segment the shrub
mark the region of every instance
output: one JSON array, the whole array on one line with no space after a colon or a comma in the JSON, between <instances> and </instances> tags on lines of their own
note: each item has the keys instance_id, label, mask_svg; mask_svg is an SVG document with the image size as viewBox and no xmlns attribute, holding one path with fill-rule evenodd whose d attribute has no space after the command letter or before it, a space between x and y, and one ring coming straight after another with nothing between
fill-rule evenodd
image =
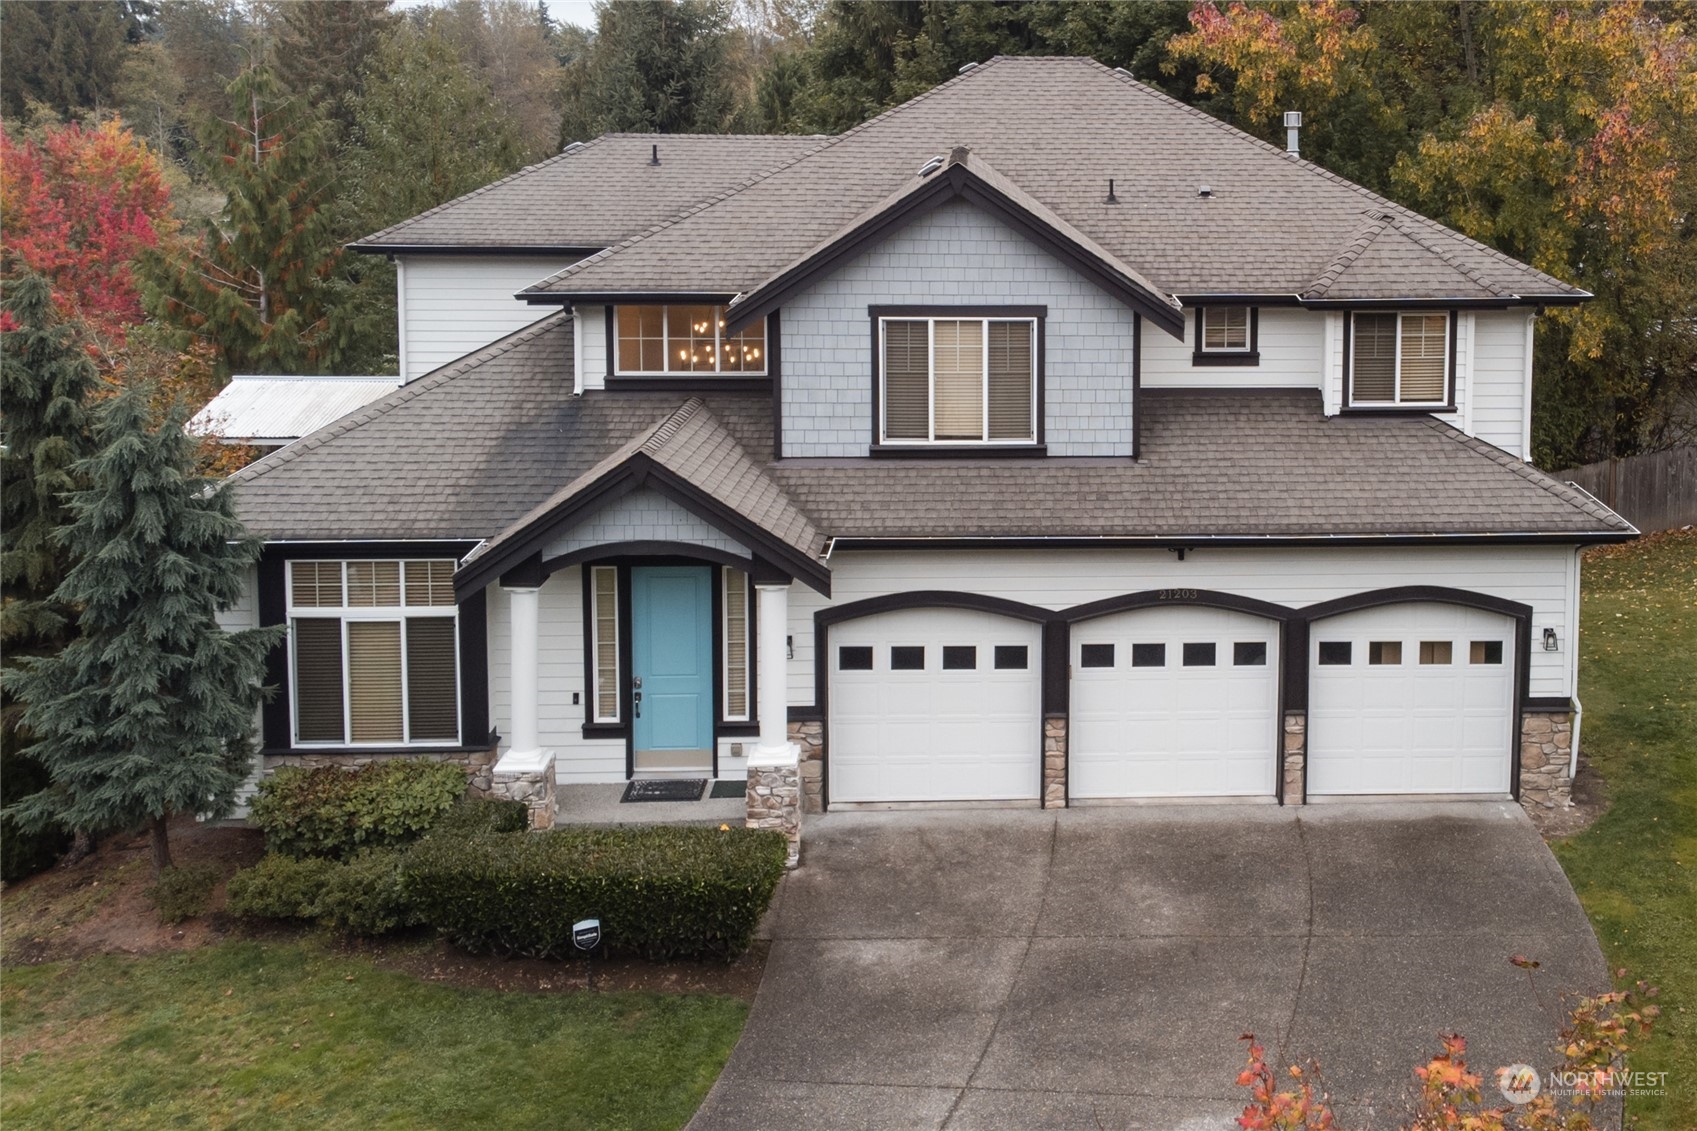
<instances>
[{"instance_id":1,"label":"shrub","mask_svg":"<svg viewBox=\"0 0 1697 1131\"><path fill-rule=\"evenodd\" d=\"M53 822L35 832L26 832L9 817L0 816L0 880L11 883L51 867L71 844L71 837L67 830ZM50 777L40 763L15 747L21 739L9 725L5 729L5 750L0 755L0 807L12 804L50 786Z\"/></svg>"},{"instance_id":2,"label":"shrub","mask_svg":"<svg viewBox=\"0 0 1697 1131\"><path fill-rule=\"evenodd\" d=\"M205 913L210 904L212 892L221 876L221 869L214 863L165 868L156 882L146 891L158 911L161 921L167 923L178 923Z\"/></svg>"},{"instance_id":3,"label":"shrub","mask_svg":"<svg viewBox=\"0 0 1697 1131\"><path fill-rule=\"evenodd\" d=\"M453 763L391 758L355 769L283 767L261 782L250 811L250 820L265 832L269 850L295 856L345 857L364 847L394 846L416 839L452 808L465 789L465 772Z\"/></svg>"},{"instance_id":4,"label":"shrub","mask_svg":"<svg viewBox=\"0 0 1697 1131\"><path fill-rule=\"evenodd\" d=\"M713 956L729 961L746 949L784 869L786 848L782 835L774 831L688 827L641 827L637 828L571 829L462 838L431 836L409 851L403 867L403 891L422 921L438 927L454 944L473 952L562 958L578 953L570 942L571 924L581 918L599 918L607 948L653 960Z\"/></svg>"},{"instance_id":5,"label":"shrub","mask_svg":"<svg viewBox=\"0 0 1697 1131\"><path fill-rule=\"evenodd\" d=\"M405 852L397 849L367 849L346 861L332 866L320 891L312 915L326 926L351 934L373 936L385 934L404 926L418 926L418 921L404 897L401 886L401 867Z\"/></svg>"},{"instance_id":6,"label":"shrub","mask_svg":"<svg viewBox=\"0 0 1697 1131\"><path fill-rule=\"evenodd\" d=\"M231 913L244 918L309 919L314 917L319 898L330 876L338 867L337 862L323 858L296 858L272 852L263 858L255 866L238 871L231 879L227 891L227 907Z\"/></svg>"},{"instance_id":7,"label":"shrub","mask_svg":"<svg viewBox=\"0 0 1697 1131\"><path fill-rule=\"evenodd\" d=\"M447 812L430 830L430 835L467 837L487 833L506 833L523 831L529 827L529 809L523 802L506 799L465 797Z\"/></svg>"}]
</instances>

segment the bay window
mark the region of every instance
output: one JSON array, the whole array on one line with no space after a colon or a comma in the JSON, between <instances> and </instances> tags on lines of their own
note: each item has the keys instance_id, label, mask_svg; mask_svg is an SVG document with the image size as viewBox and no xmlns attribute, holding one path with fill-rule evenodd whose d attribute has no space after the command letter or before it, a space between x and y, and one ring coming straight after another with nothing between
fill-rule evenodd
<instances>
[{"instance_id":1,"label":"bay window","mask_svg":"<svg viewBox=\"0 0 1697 1131\"><path fill-rule=\"evenodd\" d=\"M456 606L453 589L454 561L446 560L290 561L287 589L294 740L296 745L449 745L459 742L459 703Z\"/></svg>"},{"instance_id":2,"label":"bay window","mask_svg":"<svg viewBox=\"0 0 1697 1131\"><path fill-rule=\"evenodd\" d=\"M1038 322L1034 317L885 317L880 319L880 441L886 444L1036 443Z\"/></svg>"},{"instance_id":3,"label":"bay window","mask_svg":"<svg viewBox=\"0 0 1697 1131\"><path fill-rule=\"evenodd\" d=\"M1449 403L1450 317L1447 313L1357 312L1351 319L1350 380L1350 403L1354 406L1435 406Z\"/></svg>"},{"instance_id":4,"label":"bay window","mask_svg":"<svg viewBox=\"0 0 1697 1131\"><path fill-rule=\"evenodd\" d=\"M637 376L672 376L694 374L766 375L767 369L765 319L760 320L735 334L726 333L725 307L710 305L621 305L615 309L615 374Z\"/></svg>"}]
</instances>

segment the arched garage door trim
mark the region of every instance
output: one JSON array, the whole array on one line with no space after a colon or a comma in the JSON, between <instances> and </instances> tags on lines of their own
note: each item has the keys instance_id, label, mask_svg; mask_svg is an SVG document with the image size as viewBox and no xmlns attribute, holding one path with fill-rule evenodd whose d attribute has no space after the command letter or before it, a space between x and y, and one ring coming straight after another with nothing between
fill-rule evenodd
<instances>
[{"instance_id":1,"label":"arched garage door trim","mask_svg":"<svg viewBox=\"0 0 1697 1131\"><path fill-rule=\"evenodd\" d=\"M815 710L818 716L829 719L829 631L832 625L888 612L928 608L969 610L997 614L1043 626L1040 657L1043 715L1049 715L1065 709L1068 643L1065 623L1055 611L1005 598L959 591L923 590L882 595L822 609L814 613L815 687ZM826 728L822 752L822 805L828 810L830 803L830 739Z\"/></svg>"},{"instance_id":2,"label":"arched garage door trim","mask_svg":"<svg viewBox=\"0 0 1697 1131\"><path fill-rule=\"evenodd\" d=\"M1289 690L1294 687L1306 688L1306 634L1301 612L1286 606L1242 595L1202 589L1169 588L1130 593L1074 606L1057 614L1069 631L1072 624L1118 613L1149 608L1185 605L1207 607L1255 615L1278 623L1280 656L1278 713L1280 720L1291 707ZM1065 660L1070 654L1069 632L1060 636L1062 667L1060 713L1070 712L1070 704L1066 698L1070 683L1065 677ZM1284 804L1284 748L1279 742L1275 779L1275 796L1279 804ZM1068 759L1069 792L1072 765Z\"/></svg>"},{"instance_id":3,"label":"arched garage door trim","mask_svg":"<svg viewBox=\"0 0 1697 1131\"><path fill-rule=\"evenodd\" d=\"M1308 704L1308 681L1311 661L1308 644L1309 629L1313 623L1341 614L1390 605L1413 603L1433 603L1454 605L1504 615L1515 621L1516 661L1509 783L1511 796L1518 800L1520 792L1520 726L1528 702L1532 608L1526 604L1478 592L1442 586L1400 586L1353 594L1305 607L1296 614L1302 618L1300 642L1291 640L1301 648L1300 683L1287 692L1288 706L1306 711ZM1304 793L1306 797L1308 762L1304 761Z\"/></svg>"}]
</instances>

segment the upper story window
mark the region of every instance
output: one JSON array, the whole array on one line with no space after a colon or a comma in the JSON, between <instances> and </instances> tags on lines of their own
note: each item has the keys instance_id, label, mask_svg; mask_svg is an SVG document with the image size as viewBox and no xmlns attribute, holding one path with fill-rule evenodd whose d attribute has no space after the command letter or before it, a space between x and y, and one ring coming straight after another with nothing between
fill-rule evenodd
<instances>
[{"instance_id":1,"label":"upper story window","mask_svg":"<svg viewBox=\"0 0 1697 1131\"><path fill-rule=\"evenodd\" d=\"M888 444L1036 443L1037 408L1037 319L1030 317L997 318L889 317L879 319L881 344L880 440Z\"/></svg>"},{"instance_id":2,"label":"upper story window","mask_svg":"<svg viewBox=\"0 0 1697 1131\"><path fill-rule=\"evenodd\" d=\"M454 561L442 560L291 561L288 565L288 608L294 742L298 745L437 745L459 741L459 704L457 658L457 615L453 587Z\"/></svg>"},{"instance_id":3,"label":"upper story window","mask_svg":"<svg viewBox=\"0 0 1697 1131\"><path fill-rule=\"evenodd\" d=\"M756 376L767 374L767 345L764 319L735 335L725 333L724 307L708 305L628 305L616 307L616 375L665 376L692 374L732 374Z\"/></svg>"},{"instance_id":4,"label":"upper story window","mask_svg":"<svg viewBox=\"0 0 1697 1131\"><path fill-rule=\"evenodd\" d=\"M1449 403L1450 316L1446 313L1359 312L1352 315L1350 361L1350 405L1355 406L1440 406Z\"/></svg>"},{"instance_id":5,"label":"upper story window","mask_svg":"<svg viewBox=\"0 0 1697 1131\"><path fill-rule=\"evenodd\" d=\"M1201 306L1196 315L1196 335L1193 365L1258 365L1258 310L1248 305Z\"/></svg>"}]
</instances>

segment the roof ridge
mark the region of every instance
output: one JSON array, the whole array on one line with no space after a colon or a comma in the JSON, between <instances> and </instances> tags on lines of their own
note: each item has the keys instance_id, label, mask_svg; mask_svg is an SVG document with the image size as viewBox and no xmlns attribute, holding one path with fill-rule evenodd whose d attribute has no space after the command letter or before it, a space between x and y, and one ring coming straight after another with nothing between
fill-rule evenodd
<instances>
[{"instance_id":1,"label":"roof ridge","mask_svg":"<svg viewBox=\"0 0 1697 1131\"><path fill-rule=\"evenodd\" d=\"M659 422L641 446L641 451L654 452L666 446L704 407L704 400L699 396L692 396L677 409Z\"/></svg>"},{"instance_id":2,"label":"roof ridge","mask_svg":"<svg viewBox=\"0 0 1697 1131\"><path fill-rule=\"evenodd\" d=\"M1380 215L1369 212L1367 222L1360 227L1355 235L1310 284L1302 296L1315 299L1323 298L1328 291L1376 240L1390 224Z\"/></svg>"},{"instance_id":3,"label":"roof ridge","mask_svg":"<svg viewBox=\"0 0 1697 1131\"><path fill-rule=\"evenodd\" d=\"M571 313L563 309L545 316L470 354L465 355L401 386L393 392L250 464L229 476L227 482L247 482L288 463L338 437L377 418L425 393L450 382L456 378L568 321Z\"/></svg>"},{"instance_id":4,"label":"roof ridge","mask_svg":"<svg viewBox=\"0 0 1697 1131\"><path fill-rule=\"evenodd\" d=\"M680 138L684 139L703 138L736 139L823 139L836 136L828 133L794 134L779 132L695 132L669 133L654 131L638 131L621 130L605 132L596 136L595 140L611 137L618 138Z\"/></svg>"},{"instance_id":5,"label":"roof ridge","mask_svg":"<svg viewBox=\"0 0 1697 1131\"><path fill-rule=\"evenodd\" d=\"M1388 217L1387 222L1392 228L1419 247L1436 256L1447 265L1483 289L1500 296L1504 294L1503 289L1489 282L1470 267L1457 261L1452 253L1441 248L1426 240L1393 217Z\"/></svg>"},{"instance_id":6,"label":"roof ridge","mask_svg":"<svg viewBox=\"0 0 1697 1131\"><path fill-rule=\"evenodd\" d=\"M684 209L676 214L530 285L524 292L535 292L551 283L561 280L601 262L615 254L712 207L868 129L877 123L945 90L978 75L997 60L993 59L925 91L858 124L839 134L823 136L827 139L818 146Z\"/></svg>"},{"instance_id":7,"label":"roof ridge","mask_svg":"<svg viewBox=\"0 0 1697 1131\"><path fill-rule=\"evenodd\" d=\"M1414 222L1423 221L1509 265L1527 270L1562 287L1589 294L1573 284L1567 283L1457 230L1416 212L1326 168L1283 149L1138 80L1123 70L1110 68L1094 59L1087 59L1090 63L1147 96L1168 104L1225 132L1253 143L1271 154L1285 158L1372 201L1402 218Z\"/></svg>"},{"instance_id":8,"label":"roof ridge","mask_svg":"<svg viewBox=\"0 0 1697 1131\"><path fill-rule=\"evenodd\" d=\"M1583 512L1606 523L1612 518L1631 526L1625 519L1587 493L1580 492L1494 445L1467 434L1454 426L1433 416L1425 416L1423 421L1451 440L1486 457Z\"/></svg>"}]
</instances>

